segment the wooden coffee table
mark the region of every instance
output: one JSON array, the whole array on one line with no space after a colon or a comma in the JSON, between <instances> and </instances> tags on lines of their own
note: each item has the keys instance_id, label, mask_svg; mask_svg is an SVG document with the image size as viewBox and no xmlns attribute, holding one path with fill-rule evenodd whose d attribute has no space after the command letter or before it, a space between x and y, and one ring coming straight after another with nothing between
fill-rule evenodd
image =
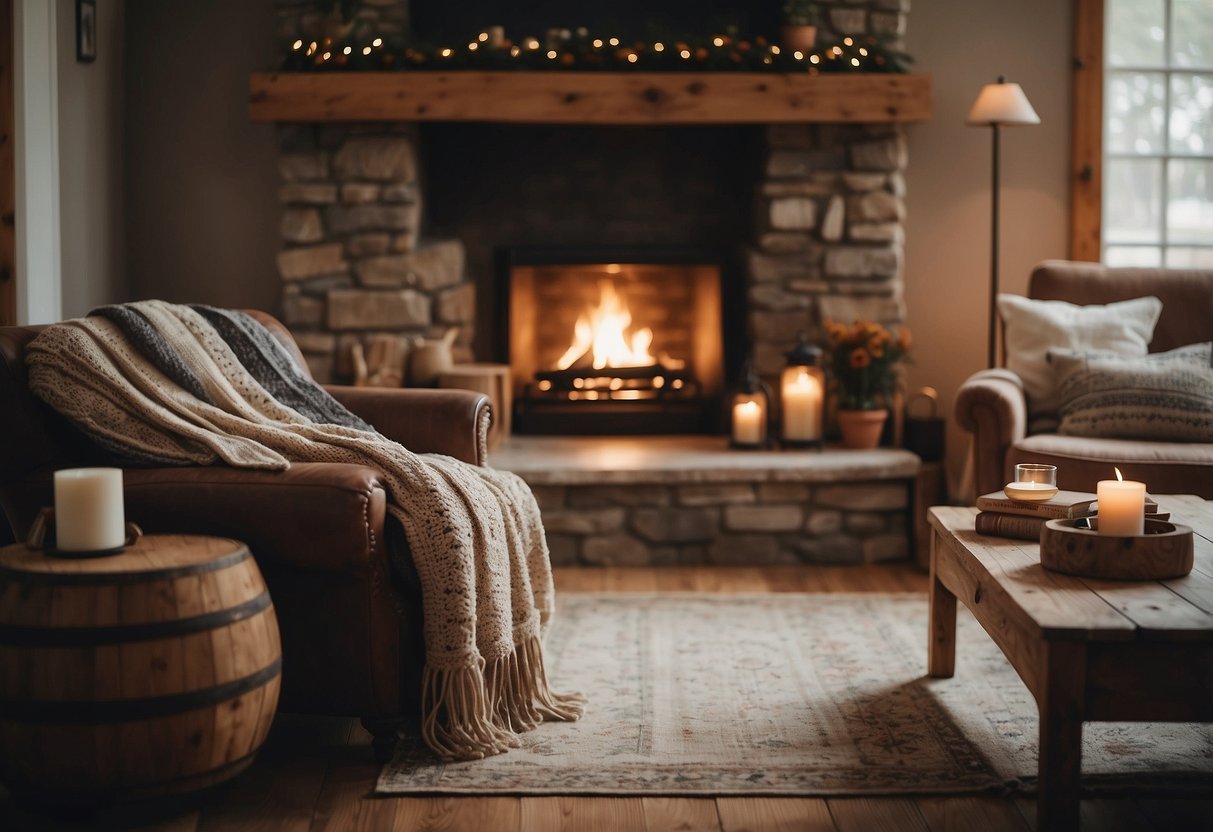
<instances>
[{"instance_id":1,"label":"wooden coffee table","mask_svg":"<svg viewBox=\"0 0 1213 832\"><path fill-rule=\"evenodd\" d=\"M1165 512L1197 532L1193 573L1176 580L1128 582L1080 578L1048 571L1039 566L1039 544L975 534L975 508L932 507L929 674L936 677L953 677L955 663L956 601L960 598L1000 648L1037 701L1040 714L1038 828L1044 830L1078 829L1082 722L1087 721L1213 721L1213 504L1191 495L1157 497Z\"/></svg>"}]
</instances>

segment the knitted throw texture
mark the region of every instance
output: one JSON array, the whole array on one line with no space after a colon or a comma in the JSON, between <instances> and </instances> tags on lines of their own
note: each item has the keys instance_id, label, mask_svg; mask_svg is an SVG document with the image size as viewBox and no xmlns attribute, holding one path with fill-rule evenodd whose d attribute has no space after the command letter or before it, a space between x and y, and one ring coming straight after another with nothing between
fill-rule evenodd
<instances>
[{"instance_id":1,"label":"knitted throw texture","mask_svg":"<svg viewBox=\"0 0 1213 832\"><path fill-rule=\"evenodd\" d=\"M422 736L433 750L446 759L476 759L519 745L517 735L548 719L576 720L584 708L582 696L556 694L549 688L543 664L542 638L554 610L554 592L546 542L536 501L518 476L439 455L418 455L372 430L299 370L293 358L258 321L240 312L148 301L101 309L92 315L47 327L26 349L31 391L104 446L142 464L230 466L285 471L293 461L365 464L380 470L388 491L388 511L402 523L422 588L426 653L422 697Z\"/></svg>"}]
</instances>

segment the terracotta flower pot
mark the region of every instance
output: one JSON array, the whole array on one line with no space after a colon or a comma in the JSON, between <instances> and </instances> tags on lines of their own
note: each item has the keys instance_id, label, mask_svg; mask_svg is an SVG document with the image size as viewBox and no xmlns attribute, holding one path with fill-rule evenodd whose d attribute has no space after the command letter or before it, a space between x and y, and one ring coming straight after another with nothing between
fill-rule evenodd
<instances>
[{"instance_id":1,"label":"terracotta flower pot","mask_svg":"<svg viewBox=\"0 0 1213 832\"><path fill-rule=\"evenodd\" d=\"M886 409L878 410L838 410L837 416L842 435L843 446L850 449L873 449L877 447L888 413Z\"/></svg>"},{"instance_id":2,"label":"terracotta flower pot","mask_svg":"<svg viewBox=\"0 0 1213 832\"><path fill-rule=\"evenodd\" d=\"M806 54L812 51L815 46L817 27L813 25L798 25L784 24L781 28L781 39L784 47L790 51L800 51Z\"/></svg>"}]
</instances>

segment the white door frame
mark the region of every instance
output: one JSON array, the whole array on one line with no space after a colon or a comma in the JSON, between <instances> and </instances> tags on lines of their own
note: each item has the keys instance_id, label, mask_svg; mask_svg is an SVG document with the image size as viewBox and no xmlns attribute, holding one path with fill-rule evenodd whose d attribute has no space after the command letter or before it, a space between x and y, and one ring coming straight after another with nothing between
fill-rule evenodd
<instances>
[{"instance_id":1,"label":"white door frame","mask_svg":"<svg viewBox=\"0 0 1213 832\"><path fill-rule=\"evenodd\" d=\"M56 21L56 3L45 0L14 0L14 142L16 245L16 311L18 324L50 323L62 319L58 109L58 69Z\"/></svg>"}]
</instances>

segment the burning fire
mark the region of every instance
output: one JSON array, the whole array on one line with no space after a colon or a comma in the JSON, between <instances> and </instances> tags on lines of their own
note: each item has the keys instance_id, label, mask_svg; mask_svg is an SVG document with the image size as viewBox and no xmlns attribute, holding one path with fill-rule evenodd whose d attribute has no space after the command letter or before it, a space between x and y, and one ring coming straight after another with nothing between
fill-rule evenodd
<instances>
[{"instance_id":1,"label":"burning fire","mask_svg":"<svg viewBox=\"0 0 1213 832\"><path fill-rule=\"evenodd\" d=\"M556 369L563 370L571 368L588 354L592 357L592 368L597 369L653 366L659 363L659 359L648 351L654 338L651 328L643 327L627 335L632 319L625 299L616 291L614 282L602 279L599 283L600 300L597 307L582 314L575 324L573 343L556 363Z\"/></svg>"}]
</instances>

